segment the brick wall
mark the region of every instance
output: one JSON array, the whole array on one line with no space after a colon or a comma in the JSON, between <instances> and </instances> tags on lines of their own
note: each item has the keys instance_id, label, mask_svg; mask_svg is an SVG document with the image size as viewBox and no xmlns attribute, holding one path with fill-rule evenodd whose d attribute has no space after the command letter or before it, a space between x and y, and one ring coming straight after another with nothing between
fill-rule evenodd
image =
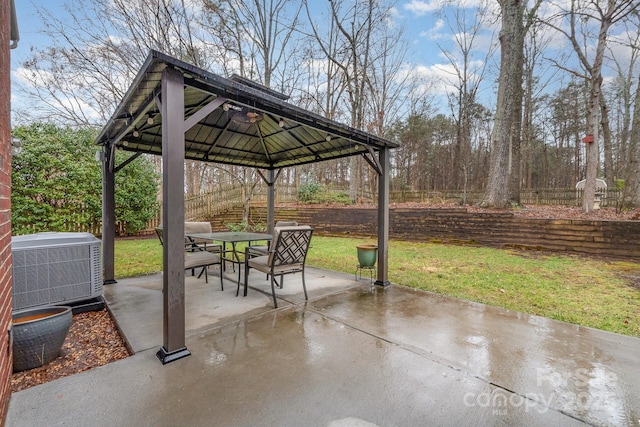
<instances>
[{"instance_id":1,"label":"brick wall","mask_svg":"<svg viewBox=\"0 0 640 427\"><path fill-rule=\"evenodd\" d=\"M0 425L4 425L10 396L10 381L12 370L12 358L8 332L11 322L11 285L12 281L11 270L11 246L10 187L11 157L10 98L10 7L8 1L0 1L0 8Z\"/></svg>"}]
</instances>

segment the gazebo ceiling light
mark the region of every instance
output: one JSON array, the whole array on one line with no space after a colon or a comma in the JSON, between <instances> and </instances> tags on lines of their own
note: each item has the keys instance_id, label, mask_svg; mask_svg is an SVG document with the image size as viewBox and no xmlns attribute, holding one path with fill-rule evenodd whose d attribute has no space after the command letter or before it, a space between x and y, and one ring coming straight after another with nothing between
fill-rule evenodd
<instances>
[{"instance_id":1,"label":"gazebo ceiling light","mask_svg":"<svg viewBox=\"0 0 640 427\"><path fill-rule=\"evenodd\" d=\"M237 123L252 123L250 124L256 123L262 120L263 116L259 113L251 111L245 108L242 108L241 111L232 111L230 116L231 120Z\"/></svg>"}]
</instances>

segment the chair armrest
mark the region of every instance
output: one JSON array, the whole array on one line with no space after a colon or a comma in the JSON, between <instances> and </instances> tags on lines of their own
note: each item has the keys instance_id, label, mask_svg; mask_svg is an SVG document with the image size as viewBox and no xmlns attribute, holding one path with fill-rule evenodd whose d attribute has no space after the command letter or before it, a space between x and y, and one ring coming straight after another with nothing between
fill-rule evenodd
<instances>
[{"instance_id":1,"label":"chair armrest","mask_svg":"<svg viewBox=\"0 0 640 427\"><path fill-rule=\"evenodd\" d=\"M186 235L185 240L185 252L197 252L202 251L214 253L220 253L222 250L222 245L218 244L211 243L205 242L198 243L192 238Z\"/></svg>"},{"instance_id":2,"label":"chair armrest","mask_svg":"<svg viewBox=\"0 0 640 427\"><path fill-rule=\"evenodd\" d=\"M205 242L203 246L204 251L212 253L216 253L220 255L221 255L222 251L222 245L220 244L207 243Z\"/></svg>"},{"instance_id":3,"label":"chair armrest","mask_svg":"<svg viewBox=\"0 0 640 427\"><path fill-rule=\"evenodd\" d=\"M159 240L161 245L163 245L163 228L161 227L156 227L155 230L155 232Z\"/></svg>"},{"instance_id":4,"label":"chair armrest","mask_svg":"<svg viewBox=\"0 0 640 427\"><path fill-rule=\"evenodd\" d=\"M269 250L268 246L247 246L245 249L245 259L251 258L259 256L267 255L274 251L270 250Z\"/></svg>"}]
</instances>

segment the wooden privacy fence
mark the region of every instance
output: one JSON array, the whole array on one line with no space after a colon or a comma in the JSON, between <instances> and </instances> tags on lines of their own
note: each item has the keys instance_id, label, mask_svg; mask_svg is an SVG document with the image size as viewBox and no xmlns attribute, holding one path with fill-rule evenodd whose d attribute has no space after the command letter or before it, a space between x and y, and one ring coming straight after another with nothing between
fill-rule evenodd
<instances>
[{"instance_id":1,"label":"wooden privacy fence","mask_svg":"<svg viewBox=\"0 0 640 427\"><path fill-rule=\"evenodd\" d=\"M206 193L185 197L185 218L192 220L210 218L229 209L244 205L245 195L239 187L221 190L214 193ZM583 191L572 189L533 189L521 191L521 203L533 205L551 205L580 206L582 202ZM465 198L465 193L458 191L390 191L390 203L399 203L410 202L436 204L450 203L461 204ZM278 186L276 192L276 204L297 203L297 188L293 186ZM600 195L602 207L615 207L622 194L621 190L608 190ZM258 187L251 198L251 202L266 204L267 196L265 187ZM467 204L474 204L480 201L483 196L484 192L466 192ZM343 189L334 188L327 191L344 192Z\"/></svg>"},{"instance_id":2,"label":"wooden privacy fence","mask_svg":"<svg viewBox=\"0 0 640 427\"><path fill-rule=\"evenodd\" d=\"M221 189L217 191L194 195L185 197L185 219L192 220L206 219L219 213L232 208L243 203L243 192L241 187L229 187L231 188Z\"/></svg>"},{"instance_id":3,"label":"wooden privacy fence","mask_svg":"<svg viewBox=\"0 0 640 427\"><path fill-rule=\"evenodd\" d=\"M466 204L475 204L481 201L485 193L480 191L466 192L455 190L431 191L390 191L390 199L392 203L398 203L409 202L439 204L446 203L451 203L462 204L466 198ZM582 205L583 190L569 189L525 189L520 191L520 199L522 204L529 205L547 205L578 206ZM607 190L601 193L598 193L601 201L600 206L605 207L615 207L622 196L622 190Z\"/></svg>"},{"instance_id":4,"label":"wooden privacy fence","mask_svg":"<svg viewBox=\"0 0 640 427\"><path fill-rule=\"evenodd\" d=\"M245 197L241 189L235 187L213 193L204 193L200 195L190 196L185 200L185 215L189 218L204 218L213 212L219 212L231 207L243 205ZM482 199L484 192L477 191L471 192L465 192L457 190L429 191L409 190L390 191L390 203L398 203L411 202L437 204L448 203L462 204L466 197L467 204L475 204ZM569 189L523 189L520 194L522 204L578 206L582 205L583 190ZM276 189L276 204L297 202L297 186L279 185ZM599 194L601 200L600 207L615 207L622 196L622 190L607 190ZM266 204L267 196L266 187L259 185L251 198L251 202L262 202ZM349 190L340 188L328 188L327 191L334 192L345 192ZM364 193L360 195L366 199L374 200L377 198L370 194ZM205 206L210 212L205 214Z\"/></svg>"}]
</instances>

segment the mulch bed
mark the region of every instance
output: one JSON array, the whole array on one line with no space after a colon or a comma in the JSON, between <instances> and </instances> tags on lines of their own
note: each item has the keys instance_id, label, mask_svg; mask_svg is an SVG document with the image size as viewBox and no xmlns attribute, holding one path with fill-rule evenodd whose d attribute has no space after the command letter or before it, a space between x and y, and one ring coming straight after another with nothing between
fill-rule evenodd
<instances>
[{"instance_id":1,"label":"mulch bed","mask_svg":"<svg viewBox=\"0 0 640 427\"><path fill-rule=\"evenodd\" d=\"M97 367L128 357L130 354L107 308L101 310L75 314L70 329L59 356L47 365L13 374L11 380L12 392L16 392L30 387Z\"/></svg>"}]
</instances>

